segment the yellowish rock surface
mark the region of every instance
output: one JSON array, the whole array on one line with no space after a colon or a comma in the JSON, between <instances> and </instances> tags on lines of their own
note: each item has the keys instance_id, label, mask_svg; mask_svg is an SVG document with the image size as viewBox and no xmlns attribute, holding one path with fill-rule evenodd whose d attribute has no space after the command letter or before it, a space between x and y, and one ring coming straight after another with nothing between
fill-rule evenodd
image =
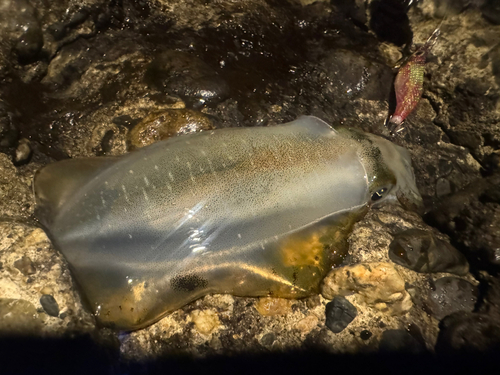
<instances>
[{"instance_id":1,"label":"yellowish rock surface","mask_svg":"<svg viewBox=\"0 0 500 375\"><path fill-rule=\"evenodd\" d=\"M217 330L220 326L220 322L218 316L216 312L212 310L195 310L191 312L190 316L195 325L196 328L199 333L207 335Z\"/></svg>"},{"instance_id":2,"label":"yellowish rock surface","mask_svg":"<svg viewBox=\"0 0 500 375\"><path fill-rule=\"evenodd\" d=\"M279 298L268 297L264 297L259 299L255 306L256 309L261 315L266 316L284 315L291 312L291 306L293 301L287 299Z\"/></svg>"},{"instance_id":3,"label":"yellowish rock surface","mask_svg":"<svg viewBox=\"0 0 500 375\"><path fill-rule=\"evenodd\" d=\"M311 314L306 317L298 322L295 326L295 328L299 330L302 334L307 334L313 330L318 324L319 318L314 315Z\"/></svg>"},{"instance_id":4,"label":"yellowish rock surface","mask_svg":"<svg viewBox=\"0 0 500 375\"><path fill-rule=\"evenodd\" d=\"M392 264L384 262L377 262L375 263L365 263L348 266L332 270L324 280L322 288L322 293L325 298L332 299L338 295L344 296L352 294L358 294L363 302L370 306L387 313L391 315L402 315L409 311L412 306L411 298L409 294L405 289L405 283L403 279Z\"/></svg>"}]
</instances>

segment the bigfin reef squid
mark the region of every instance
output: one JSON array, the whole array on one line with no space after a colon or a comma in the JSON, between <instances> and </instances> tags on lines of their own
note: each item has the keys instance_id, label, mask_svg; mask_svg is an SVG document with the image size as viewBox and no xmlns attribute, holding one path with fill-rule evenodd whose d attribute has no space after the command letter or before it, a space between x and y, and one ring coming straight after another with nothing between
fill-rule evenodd
<instances>
[{"instance_id":1,"label":"bigfin reef squid","mask_svg":"<svg viewBox=\"0 0 500 375\"><path fill-rule=\"evenodd\" d=\"M36 215L56 247L63 253L89 305L101 324L122 330L140 329L188 303L210 293L227 293L239 296L271 296L287 298L299 298L318 293L321 281L334 265L340 264L346 253L346 240L354 224L361 219L372 205L390 201L399 201L406 207L414 208L423 204L415 183L408 151L378 136L347 128L333 128L319 118L304 116L292 122L276 126L248 128L236 127L173 137L118 157L97 157L65 160L50 164L37 172L34 182Z\"/></svg>"}]
</instances>

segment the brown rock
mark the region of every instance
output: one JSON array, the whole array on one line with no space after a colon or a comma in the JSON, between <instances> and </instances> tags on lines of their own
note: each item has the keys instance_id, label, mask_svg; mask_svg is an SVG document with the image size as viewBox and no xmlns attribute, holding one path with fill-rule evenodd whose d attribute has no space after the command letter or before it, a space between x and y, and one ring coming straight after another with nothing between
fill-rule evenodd
<instances>
[{"instance_id":1,"label":"brown rock","mask_svg":"<svg viewBox=\"0 0 500 375\"><path fill-rule=\"evenodd\" d=\"M128 141L132 149L143 147L160 140L166 139L173 136L198 132L204 130L209 130L213 129L213 123L205 116L199 112L187 109L172 109L163 111L151 113L132 129L128 135Z\"/></svg>"},{"instance_id":2,"label":"brown rock","mask_svg":"<svg viewBox=\"0 0 500 375\"><path fill-rule=\"evenodd\" d=\"M29 257L25 256L23 256L23 257L14 262L14 267L18 269L21 273L25 275L29 275L33 274L37 271L36 270L33 263Z\"/></svg>"}]
</instances>

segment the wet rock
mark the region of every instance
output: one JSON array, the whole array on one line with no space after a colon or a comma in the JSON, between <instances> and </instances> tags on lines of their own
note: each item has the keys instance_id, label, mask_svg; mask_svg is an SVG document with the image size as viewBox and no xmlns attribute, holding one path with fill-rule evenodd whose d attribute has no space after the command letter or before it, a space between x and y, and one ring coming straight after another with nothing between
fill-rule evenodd
<instances>
[{"instance_id":1,"label":"wet rock","mask_svg":"<svg viewBox=\"0 0 500 375\"><path fill-rule=\"evenodd\" d=\"M14 267L18 269L23 275L31 275L35 273L36 272L36 268L35 268L33 263L29 257L25 256L21 258L14 262Z\"/></svg>"},{"instance_id":2,"label":"wet rock","mask_svg":"<svg viewBox=\"0 0 500 375\"><path fill-rule=\"evenodd\" d=\"M52 37L57 41L63 39L67 34L68 26L66 23L62 22L56 22L49 26L48 26L47 30Z\"/></svg>"},{"instance_id":3,"label":"wet rock","mask_svg":"<svg viewBox=\"0 0 500 375\"><path fill-rule=\"evenodd\" d=\"M497 2L499 1L493 0L486 0L481 8L482 13L483 17L487 19L490 22L496 25L500 25L500 3Z\"/></svg>"},{"instance_id":4,"label":"wet rock","mask_svg":"<svg viewBox=\"0 0 500 375\"><path fill-rule=\"evenodd\" d=\"M322 293L325 298L331 299L337 296L344 296L355 293L362 297L363 302L373 307L390 315L397 315L404 314L409 311L412 306L411 297L405 289L405 283L392 264L383 262L377 263L369 263L343 267L332 270L326 277L323 282L322 289Z\"/></svg>"},{"instance_id":5,"label":"wet rock","mask_svg":"<svg viewBox=\"0 0 500 375\"><path fill-rule=\"evenodd\" d=\"M410 43L413 35L410 26L408 17L406 13L407 10L404 2L396 0L377 0L371 2L369 8L371 16L370 21L370 27L377 35L381 39L392 43L399 46Z\"/></svg>"},{"instance_id":6,"label":"wet rock","mask_svg":"<svg viewBox=\"0 0 500 375\"><path fill-rule=\"evenodd\" d=\"M476 149L483 144L483 140L480 134L477 132L462 130L449 130L447 133L453 143L468 148L472 150Z\"/></svg>"},{"instance_id":7,"label":"wet rock","mask_svg":"<svg viewBox=\"0 0 500 375\"><path fill-rule=\"evenodd\" d=\"M49 315L55 317L59 316L59 307L57 302L53 296L45 294L40 298L40 302L45 312Z\"/></svg>"},{"instance_id":8,"label":"wet rock","mask_svg":"<svg viewBox=\"0 0 500 375\"><path fill-rule=\"evenodd\" d=\"M14 111L8 106L6 102L0 99L0 147L4 148L10 147L14 147L17 141L19 135L19 131L15 125L14 117L15 117Z\"/></svg>"},{"instance_id":9,"label":"wet rock","mask_svg":"<svg viewBox=\"0 0 500 375\"><path fill-rule=\"evenodd\" d=\"M95 331L95 320L87 310L83 307L69 270L61 255L53 249L49 240L41 229L4 218L0 223L0 262L4 265L0 270L0 296L14 300L25 300L31 306L36 306L39 312L38 316L42 320L39 334L48 335L52 337L61 337L71 332L84 334L88 332L95 332L100 337L101 333ZM17 270L13 264L23 256L27 256L36 266L36 272L28 277ZM53 317L40 308L40 304L44 302L42 306L55 315L59 309L52 299L56 299L61 306L71 306L70 310L65 308L66 317L64 320ZM41 302L41 295L50 294L52 298L43 297Z\"/></svg>"},{"instance_id":10,"label":"wet rock","mask_svg":"<svg viewBox=\"0 0 500 375\"><path fill-rule=\"evenodd\" d=\"M32 194L29 186L31 178L25 176L21 176L6 154L0 153L0 217L21 218L29 216L33 209L32 202Z\"/></svg>"},{"instance_id":11,"label":"wet rock","mask_svg":"<svg viewBox=\"0 0 500 375\"><path fill-rule=\"evenodd\" d=\"M446 316L458 311L464 311L469 312L473 311L475 305L478 297L478 290L475 286L465 280L453 277L444 277L434 282L431 290L429 293L429 307L436 319L441 320Z\"/></svg>"},{"instance_id":12,"label":"wet rock","mask_svg":"<svg viewBox=\"0 0 500 375\"><path fill-rule=\"evenodd\" d=\"M195 326L198 332L207 335L217 330L220 326L220 322L217 313L213 310L195 310L190 313L191 320L195 323Z\"/></svg>"},{"instance_id":13,"label":"wet rock","mask_svg":"<svg viewBox=\"0 0 500 375\"><path fill-rule=\"evenodd\" d=\"M53 149L72 157L121 154L127 151L127 136L136 121L155 111L163 111L170 98L180 96L162 85L147 87L143 76L156 51L183 50L207 64L217 80L222 78L231 85L230 98L202 110L224 126L282 123L303 114L318 114L331 123L345 123L380 134L387 112L387 103L383 97L387 83L376 74L398 58L399 50L392 45L388 58L381 57L381 46L371 34L366 32L364 15L356 11L353 2L327 1L297 10L282 2L257 0L235 1L161 0L164 12L156 11L150 1L151 15L141 19L131 16L131 9L141 6L139 1L66 0L46 3L30 0L37 8L43 31L53 25L44 35L43 47L36 57L47 56L38 66L18 66L18 55L12 52L21 34L10 35L7 55L2 33L0 47L0 96L17 109L22 109L22 121L12 118L22 137L30 139L35 147L32 162L17 168L0 157L0 215L4 218L26 218L30 180L29 176L39 164L49 162L38 151L54 157ZM498 71L498 29L481 18L481 14L465 1L445 1L451 5L466 4L461 14L449 13L442 29L444 35L433 50L426 68L425 97L407 124L411 137L392 139L410 150L420 190L429 208L478 177L488 155L488 175L498 170ZM364 297L358 293L348 299L357 307L358 315L346 330L336 335L326 328L314 328L306 334L311 309L320 310L324 301L318 298L314 303L298 301L290 313L264 318L251 307L255 300L235 298L235 313L224 315L216 309L226 328L207 338L198 332L189 315L193 308L202 311L213 308L205 299L169 315L154 325L128 336L135 338L121 347L121 356L141 359L181 352L198 356L213 350L219 353L260 351L263 347L277 349L300 348L304 342L322 342L326 350L359 353L362 330L373 333L367 344L378 342L383 329L397 329L414 320L421 326L427 344L435 342L437 323L419 305L401 317L377 311L363 302ZM25 299L37 307L41 293L53 295L61 306L73 307L60 313L66 319L48 318L44 329L49 333L94 331L93 320L83 312L73 289L69 272L48 242L36 243L30 234L33 228L19 231L19 225L0 223L0 295ZM388 262L388 249L395 233L412 228L428 230L421 220L395 208L374 208L357 227L350 240L352 260L363 263ZM483 249L487 255L495 246L496 230L499 226L495 194L475 194L447 223L457 227L449 233L456 248L469 250L471 263ZM424 42L443 16L420 10L435 2L419 1L410 13L416 43ZM404 34L397 23L407 18L383 9L371 20L379 23L378 36L398 39ZM395 269L416 295L428 295L428 276L394 264ZM26 254L36 263L37 270L29 279L14 268L12 264ZM20 135L12 137L1 130L0 141L11 138L7 153L13 155ZM363 61L375 64L375 70L367 70L378 84L368 90L371 82L362 69ZM483 83L487 90L467 90L469 77ZM333 59L337 51L342 61L326 70L319 65ZM5 79L19 74L22 82L34 82L26 86ZM347 79L332 73L334 69L349 72ZM89 15L77 14L82 6L89 6ZM475 149L465 149L449 142L459 142ZM356 1L356 5L363 9L370 2ZM45 60L49 63L48 75L43 75ZM40 90L34 77L43 78ZM187 100L188 107L201 104ZM305 330L294 329L300 321Z\"/></svg>"},{"instance_id":14,"label":"wet rock","mask_svg":"<svg viewBox=\"0 0 500 375\"><path fill-rule=\"evenodd\" d=\"M396 329L394 330L387 330L383 332L381 340L379 344L379 350L382 352L403 352L410 353L414 354L423 352L426 348L415 338L406 330L400 329Z\"/></svg>"},{"instance_id":15,"label":"wet rock","mask_svg":"<svg viewBox=\"0 0 500 375\"><path fill-rule=\"evenodd\" d=\"M484 295L481 301L478 311L486 314L490 316L500 322L500 277L494 276L484 275L481 280L484 291Z\"/></svg>"},{"instance_id":16,"label":"wet rock","mask_svg":"<svg viewBox=\"0 0 500 375\"><path fill-rule=\"evenodd\" d=\"M451 193L451 186L449 180L448 180L444 178L439 178L436 183L436 195L437 197L441 197L447 195Z\"/></svg>"},{"instance_id":17,"label":"wet rock","mask_svg":"<svg viewBox=\"0 0 500 375\"><path fill-rule=\"evenodd\" d=\"M351 18L360 24L366 24L367 20L367 13L366 15L367 9L368 4L362 1L357 0L348 2L342 1L334 2L334 4L340 10L345 13L347 17Z\"/></svg>"},{"instance_id":18,"label":"wet rock","mask_svg":"<svg viewBox=\"0 0 500 375\"><path fill-rule=\"evenodd\" d=\"M458 83L453 92L452 99L447 108L448 112L449 124L446 132L452 143L462 146L468 149L475 158L481 161L485 155L488 138L497 138L492 133L492 124L497 121L499 115L496 111L498 100L498 92L492 93L488 90L491 84L495 84L495 76L492 69L490 76L491 82L486 82L481 78L464 78L463 82ZM491 66L493 67L495 63L494 53L492 50L489 55L492 60Z\"/></svg>"},{"instance_id":19,"label":"wet rock","mask_svg":"<svg viewBox=\"0 0 500 375\"><path fill-rule=\"evenodd\" d=\"M464 189L446 198L434 209L427 214L425 218L427 222L445 232L468 258L481 268L496 267L500 266L500 203L495 195L500 185L500 174L496 173L484 179L480 179L469 185Z\"/></svg>"},{"instance_id":20,"label":"wet rock","mask_svg":"<svg viewBox=\"0 0 500 375\"><path fill-rule=\"evenodd\" d=\"M256 309L262 316L266 316L285 315L291 312L291 306L293 303L293 301L288 299L280 298L267 297L263 297L258 300L255 304Z\"/></svg>"},{"instance_id":21,"label":"wet rock","mask_svg":"<svg viewBox=\"0 0 500 375\"><path fill-rule=\"evenodd\" d=\"M342 50L335 50L320 61L317 69L321 71L319 83L323 85L323 94L336 100L342 99L346 100L358 96L364 99L371 100L388 100L389 95L391 88L393 74L389 68L382 64L371 60L354 51Z\"/></svg>"},{"instance_id":22,"label":"wet rock","mask_svg":"<svg viewBox=\"0 0 500 375\"><path fill-rule=\"evenodd\" d=\"M33 61L37 56L43 45L43 35L36 9L26 0L4 0L2 4L2 10L0 16L0 32L2 35L2 39L11 45L18 58L21 63L27 63Z\"/></svg>"},{"instance_id":23,"label":"wet rock","mask_svg":"<svg viewBox=\"0 0 500 375\"><path fill-rule=\"evenodd\" d=\"M111 102L121 105L125 104L127 99L132 97L134 101L148 92L148 88L140 79L144 73L144 66L149 59L145 58L144 46L138 42L136 36L129 33L125 33L119 36L111 32L96 35L92 40L85 38L77 38L71 43L63 44L48 65L46 73L40 81L45 95L54 100L54 104L59 108L65 108L65 117L71 112L79 113L79 110L89 108L94 104L102 105ZM64 115L57 118L64 121Z\"/></svg>"},{"instance_id":24,"label":"wet rock","mask_svg":"<svg viewBox=\"0 0 500 375\"><path fill-rule=\"evenodd\" d=\"M457 351L476 352L481 352L490 351L496 353L500 352L500 325L497 320L493 319L489 316L484 314L461 312L458 312L444 318L440 325L440 331L436 345L436 352L449 352L456 353Z\"/></svg>"},{"instance_id":25,"label":"wet rock","mask_svg":"<svg viewBox=\"0 0 500 375\"><path fill-rule=\"evenodd\" d=\"M34 24L29 26L28 26L26 30L20 37L14 48L21 62L29 62L36 58L41 49L43 45L43 36L42 31L39 25Z\"/></svg>"},{"instance_id":26,"label":"wet rock","mask_svg":"<svg viewBox=\"0 0 500 375\"><path fill-rule=\"evenodd\" d=\"M12 334L33 335L39 333L42 327L42 319L40 318L34 305L27 301L20 299L16 299L0 298L0 331L1 335Z\"/></svg>"},{"instance_id":27,"label":"wet rock","mask_svg":"<svg viewBox=\"0 0 500 375\"><path fill-rule=\"evenodd\" d=\"M229 94L229 87L225 81L211 68L200 59L189 53L171 50L164 52L151 62L145 75L146 82L151 86L170 94L178 95L191 106L197 107L216 104L227 98Z\"/></svg>"},{"instance_id":28,"label":"wet rock","mask_svg":"<svg viewBox=\"0 0 500 375\"><path fill-rule=\"evenodd\" d=\"M213 124L208 118L201 113L196 111L185 109L174 109L153 113L149 115L133 128L128 135L128 139L131 149L139 148L173 136L198 132L204 130L208 130L213 129Z\"/></svg>"},{"instance_id":29,"label":"wet rock","mask_svg":"<svg viewBox=\"0 0 500 375\"><path fill-rule=\"evenodd\" d=\"M430 232L415 229L411 229L400 233L396 235L389 248L389 258L395 263L418 272L426 273L445 272L453 273L459 275L464 275L468 273L469 267L465 256L448 243L437 238Z\"/></svg>"},{"instance_id":30,"label":"wet rock","mask_svg":"<svg viewBox=\"0 0 500 375\"><path fill-rule=\"evenodd\" d=\"M492 72L495 78L496 83L500 85L500 43L493 48L492 49L485 57L491 60L492 70Z\"/></svg>"},{"instance_id":31,"label":"wet rock","mask_svg":"<svg viewBox=\"0 0 500 375\"><path fill-rule=\"evenodd\" d=\"M340 333L354 320L357 315L357 311L356 307L351 304L345 297L337 296L330 302L326 305L325 312L326 319L325 324L333 333Z\"/></svg>"}]
</instances>

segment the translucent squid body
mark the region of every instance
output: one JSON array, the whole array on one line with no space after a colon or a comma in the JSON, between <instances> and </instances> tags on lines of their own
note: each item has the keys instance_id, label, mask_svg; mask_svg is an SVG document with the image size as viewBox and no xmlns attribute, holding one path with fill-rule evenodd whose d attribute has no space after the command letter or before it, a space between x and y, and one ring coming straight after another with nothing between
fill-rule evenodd
<instances>
[{"instance_id":1,"label":"translucent squid body","mask_svg":"<svg viewBox=\"0 0 500 375\"><path fill-rule=\"evenodd\" d=\"M229 293L241 296L269 296L298 298L317 293L322 279L342 253L353 224L361 218L374 203L399 200L406 207L421 205L421 198L416 187L409 154L405 149L377 136L343 128L335 129L316 117L302 117L292 122L278 126L246 128L237 127L180 136L156 143L119 157L101 157L61 161L48 165L36 174L34 184L37 207L36 214L55 245L65 256L88 302L101 323L118 329L131 330L149 325L168 313L208 293Z\"/></svg>"}]
</instances>

